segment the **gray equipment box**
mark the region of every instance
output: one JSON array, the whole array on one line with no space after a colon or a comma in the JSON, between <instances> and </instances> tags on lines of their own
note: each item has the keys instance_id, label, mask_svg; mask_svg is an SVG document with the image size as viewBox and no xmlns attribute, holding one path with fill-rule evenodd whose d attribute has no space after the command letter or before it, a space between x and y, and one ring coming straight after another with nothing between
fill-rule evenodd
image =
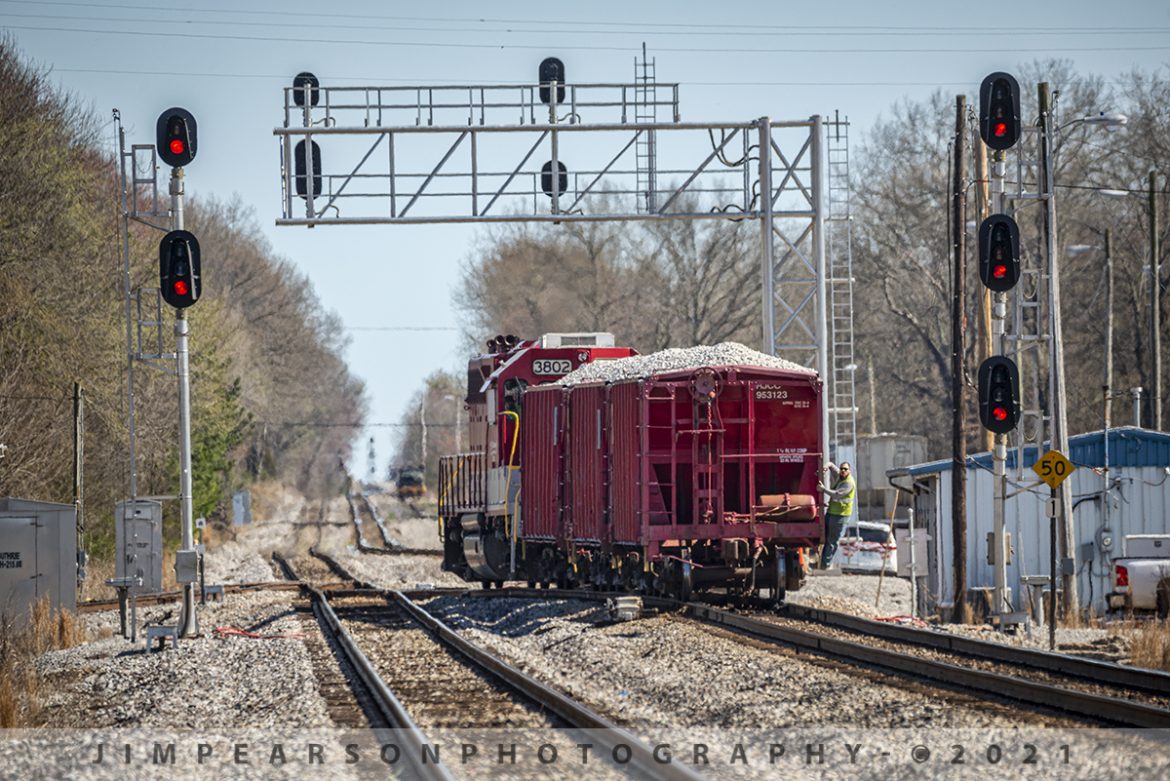
<instances>
[{"instance_id":1,"label":"gray equipment box","mask_svg":"<svg viewBox=\"0 0 1170 781\"><path fill-rule=\"evenodd\" d=\"M233 494L232 505L232 511L233 525L243 525L252 523L252 512L250 491L245 489L237 492Z\"/></svg>"},{"instance_id":2,"label":"gray equipment box","mask_svg":"<svg viewBox=\"0 0 1170 781\"><path fill-rule=\"evenodd\" d=\"M77 528L75 508L70 505L25 500L14 498L0 498L0 617L7 626L21 626L28 622L33 605L43 597L53 611L75 610L77 598Z\"/></svg>"},{"instance_id":3,"label":"gray equipment box","mask_svg":"<svg viewBox=\"0 0 1170 781\"><path fill-rule=\"evenodd\" d=\"M132 594L151 594L163 591L162 568L163 558L162 535L162 506L158 501L140 499L123 501L116 505L116 578L141 578L141 586L130 588Z\"/></svg>"}]
</instances>

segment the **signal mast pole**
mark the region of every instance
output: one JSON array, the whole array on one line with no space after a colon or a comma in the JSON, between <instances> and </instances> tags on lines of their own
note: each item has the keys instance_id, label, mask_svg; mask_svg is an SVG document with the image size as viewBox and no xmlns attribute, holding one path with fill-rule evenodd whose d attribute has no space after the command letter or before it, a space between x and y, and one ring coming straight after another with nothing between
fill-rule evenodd
<instances>
[{"instance_id":1,"label":"signal mast pole","mask_svg":"<svg viewBox=\"0 0 1170 781\"><path fill-rule=\"evenodd\" d=\"M179 400L180 453L180 482L181 546L183 551L193 551L193 510L191 460L189 355L188 341L189 327L185 308L177 308L175 327ZM200 633L195 609L195 582L183 583L183 601L179 624L179 633L183 638L195 637ZM172 202L172 230L184 230L183 194L183 167L176 167L171 169L170 192Z\"/></svg>"},{"instance_id":2,"label":"signal mast pole","mask_svg":"<svg viewBox=\"0 0 1170 781\"><path fill-rule=\"evenodd\" d=\"M999 627L1002 632L1004 628L1003 618L1010 612L1007 597L1007 564L1010 547L1007 541L1005 518L1006 504L1006 458L1007 434L993 434L993 517L994 531L992 552L994 568L994 613L1000 617ZM991 325L991 338L993 354L1005 355L1003 340L1005 329L1007 292L994 292ZM993 213L1003 215L1005 207L1005 185L1006 167L1004 150L995 150L993 161Z\"/></svg>"}]
</instances>

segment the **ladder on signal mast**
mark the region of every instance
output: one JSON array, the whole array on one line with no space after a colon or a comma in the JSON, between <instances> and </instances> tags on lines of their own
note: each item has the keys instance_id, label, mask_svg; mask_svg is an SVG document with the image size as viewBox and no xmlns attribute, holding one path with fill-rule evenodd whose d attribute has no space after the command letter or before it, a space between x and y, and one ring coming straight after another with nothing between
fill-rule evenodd
<instances>
[{"instance_id":1,"label":"ladder on signal mast","mask_svg":"<svg viewBox=\"0 0 1170 781\"><path fill-rule=\"evenodd\" d=\"M638 134L635 147L636 167L637 205L640 213L650 213L657 210L656 184L656 138L654 129L646 129ZM651 124L657 121L656 77L655 60L647 58L645 42L643 43L641 61L635 59L635 124Z\"/></svg>"},{"instance_id":2,"label":"ladder on signal mast","mask_svg":"<svg viewBox=\"0 0 1170 781\"><path fill-rule=\"evenodd\" d=\"M850 192L848 121L835 112L833 120L825 123L826 140L827 198L826 241L829 311L829 370L825 379L828 384L831 446L838 461L856 458L856 415L854 335L852 253L852 222Z\"/></svg>"}]
</instances>

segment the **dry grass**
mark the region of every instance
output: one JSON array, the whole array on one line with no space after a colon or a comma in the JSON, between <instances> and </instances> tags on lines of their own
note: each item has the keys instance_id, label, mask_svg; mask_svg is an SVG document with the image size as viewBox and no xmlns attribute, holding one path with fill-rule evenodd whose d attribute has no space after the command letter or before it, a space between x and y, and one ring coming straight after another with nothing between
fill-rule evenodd
<instances>
[{"instance_id":1,"label":"dry grass","mask_svg":"<svg viewBox=\"0 0 1170 781\"><path fill-rule=\"evenodd\" d=\"M1112 634L1122 637L1129 644L1129 660L1132 665L1150 669L1170 670L1170 622L1150 620L1133 620L1112 625L1110 629Z\"/></svg>"},{"instance_id":2,"label":"dry grass","mask_svg":"<svg viewBox=\"0 0 1170 781\"><path fill-rule=\"evenodd\" d=\"M35 725L39 711L38 702L41 683L33 664L36 657L50 650L72 647L84 641L84 631L70 611L52 612L47 599L41 599L33 607L28 621L18 627L13 619L7 616L0 618L1 629L0 634L0 729Z\"/></svg>"},{"instance_id":3,"label":"dry grass","mask_svg":"<svg viewBox=\"0 0 1170 781\"><path fill-rule=\"evenodd\" d=\"M96 599L105 599L114 597L115 593L113 589L105 585L105 580L115 577L115 568L113 559L99 559L91 557L87 563L86 570L86 578L83 583L79 599L85 600Z\"/></svg>"}]
</instances>

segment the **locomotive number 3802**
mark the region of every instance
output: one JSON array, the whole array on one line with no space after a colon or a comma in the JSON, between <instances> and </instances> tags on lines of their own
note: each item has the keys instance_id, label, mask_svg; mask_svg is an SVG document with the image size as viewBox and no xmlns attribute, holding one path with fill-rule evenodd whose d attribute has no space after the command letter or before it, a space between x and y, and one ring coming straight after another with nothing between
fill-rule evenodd
<instances>
[{"instance_id":1,"label":"locomotive number 3802","mask_svg":"<svg viewBox=\"0 0 1170 781\"><path fill-rule=\"evenodd\" d=\"M533 362L532 368L533 374L545 376L561 376L567 374L573 370L572 362L568 359L538 359Z\"/></svg>"}]
</instances>

